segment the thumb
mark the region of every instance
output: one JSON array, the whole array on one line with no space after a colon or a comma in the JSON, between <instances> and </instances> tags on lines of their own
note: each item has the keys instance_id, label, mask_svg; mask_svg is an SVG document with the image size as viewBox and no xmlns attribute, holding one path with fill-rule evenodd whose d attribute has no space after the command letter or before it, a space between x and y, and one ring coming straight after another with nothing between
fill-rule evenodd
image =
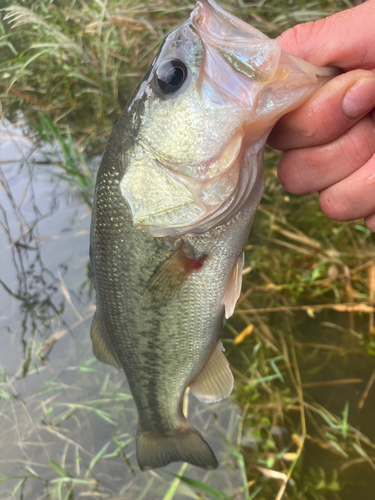
<instances>
[{"instance_id":1,"label":"thumb","mask_svg":"<svg viewBox=\"0 0 375 500\"><path fill-rule=\"evenodd\" d=\"M346 71L358 68L371 70L375 70L375 33L374 29L375 19L375 1L370 1L358 6L317 21L298 25L284 32L278 39L283 50L304 59L317 66L336 66Z\"/></svg>"}]
</instances>

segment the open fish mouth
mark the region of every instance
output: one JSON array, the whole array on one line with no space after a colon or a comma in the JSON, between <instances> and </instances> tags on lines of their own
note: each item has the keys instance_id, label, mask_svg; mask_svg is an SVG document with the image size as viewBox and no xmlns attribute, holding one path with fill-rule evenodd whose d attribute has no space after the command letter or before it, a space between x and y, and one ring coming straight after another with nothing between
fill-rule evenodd
<instances>
[{"instance_id":1,"label":"open fish mouth","mask_svg":"<svg viewBox=\"0 0 375 500\"><path fill-rule=\"evenodd\" d=\"M340 73L336 68L318 68L303 60L282 51L278 41L269 38L260 31L221 8L214 0L199 0L190 16L191 25L199 35L202 41L206 55L201 77L209 80L222 95L248 111L260 107L260 97L262 93L262 88L268 87L271 92L266 92L265 104L269 98L269 94L278 92L281 88L285 91L290 83L284 87L284 83L287 79L293 81L292 87L297 86L296 82L300 81L301 85L315 83L321 78L329 79ZM254 117L259 117L261 113L254 113ZM299 93L294 93L297 98Z\"/></svg>"},{"instance_id":2,"label":"open fish mouth","mask_svg":"<svg viewBox=\"0 0 375 500\"><path fill-rule=\"evenodd\" d=\"M243 108L249 110L257 104L254 99L255 91L263 85L275 79L279 81L286 79L289 73L288 65L279 65L281 53L279 42L270 39L251 26L223 10L213 0L199 0L190 17L192 25L201 38L206 55L201 77L211 82L222 95Z\"/></svg>"},{"instance_id":3,"label":"open fish mouth","mask_svg":"<svg viewBox=\"0 0 375 500\"><path fill-rule=\"evenodd\" d=\"M247 41L262 38L268 41L268 37L247 23L234 16L222 8L213 0L198 0L194 9L191 14L190 18L198 31L203 32L211 33L212 36L225 40L233 41L239 39L247 38Z\"/></svg>"}]
</instances>

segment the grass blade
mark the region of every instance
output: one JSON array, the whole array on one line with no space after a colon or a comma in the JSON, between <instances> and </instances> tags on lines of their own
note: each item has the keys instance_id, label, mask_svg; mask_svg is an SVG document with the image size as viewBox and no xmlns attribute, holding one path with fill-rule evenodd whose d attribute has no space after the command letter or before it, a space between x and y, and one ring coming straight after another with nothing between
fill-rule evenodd
<instances>
[{"instance_id":1,"label":"grass blade","mask_svg":"<svg viewBox=\"0 0 375 500\"><path fill-rule=\"evenodd\" d=\"M172 474L174 477L179 479L187 484L196 488L202 492L211 496L213 500L231 500L229 496L224 493L205 484L200 481L188 478L174 474Z\"/></svg>"}]
</instances>

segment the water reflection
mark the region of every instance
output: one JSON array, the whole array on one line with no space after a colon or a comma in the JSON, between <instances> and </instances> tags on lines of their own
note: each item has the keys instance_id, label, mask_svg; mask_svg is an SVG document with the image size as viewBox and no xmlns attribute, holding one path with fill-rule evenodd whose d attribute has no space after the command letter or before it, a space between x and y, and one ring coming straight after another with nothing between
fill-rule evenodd
<instances>
[{"instance_id":1,"label":"water reflection","mask_svg":"<svg viewBox=\"0 0 375 500\"><path fill-rule=\"evenodd\" d=\"M146 499L198 498L193 487L175 480L169 472L181 472L181 464L174 464L166 469L141 473L136 464L134 435L137 417L135 407L122 373L93 359L89 330L94 308L92 301L88 261L89 212L87 205L74 195L71 185L61 179L59 168L45 164L43 151L37 148L14 127L0 130L0 257L1 261L0 278L0 498L38 499L49 498L71 499L75 498ZM205 407L191 398L189 402L189 421L202 431L218 456L221 464L220 470L207 472L185 465L183 471L189 477L231 494L238 490L238 499L243 498L243 479L234 455L225 440L236 442L240 417L236 407L230 400Z\"/></svg>"},{"instance_id":2,"label":"water reflection","mask_svg":"<svg viewBox=\"0 0 375 500\"><path fill-rule=\"evenodd\" d=\"M1 330L9 331L10 336L17 329L17 338L21 341L23 362L22 367L22 376L26 375L30 367L34 343L50 337L52 333L62 326L68 327L63 317L66 290L63 283L63 277L68 268L67 263L63 262L57 266L52 264L52 251L61 245L60 224L58 213L62 210L67 211L68 206L64 194L67 186L62 182L55 183L49 182L54 171L37 168L37 163L43 158L42 152L37 150L28 139L15 130L8 129L1 132L1 160L0 181L3 189L0 205L0 225L2 230L0 235L1 255L1 267L0 284L3 290ZM75 207L70 215L75 214L79 208Z\"/></svg>"}]
</instances>

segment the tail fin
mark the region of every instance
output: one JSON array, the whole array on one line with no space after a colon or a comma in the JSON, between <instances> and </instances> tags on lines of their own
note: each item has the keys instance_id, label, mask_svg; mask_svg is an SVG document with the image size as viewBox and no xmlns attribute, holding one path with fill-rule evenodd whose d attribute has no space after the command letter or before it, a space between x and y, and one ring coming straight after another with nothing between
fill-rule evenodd
<instances>
[{"instance_id":1,"label":"tail fin","mask_svg":"<svg viewBox=\"0 0 375 500\"><path fill-rule=\"evenodd\" d=\"M137 443L137 457L139 466L142 471L165 466L172 462L181 461L186 462L204 469L216 469L218 466L218 462L212 450L208 444L197 430L185 421L181 427L162 436L154 432L143 431L140 427L138 428Z\"/></svg>"}]
</instances>

